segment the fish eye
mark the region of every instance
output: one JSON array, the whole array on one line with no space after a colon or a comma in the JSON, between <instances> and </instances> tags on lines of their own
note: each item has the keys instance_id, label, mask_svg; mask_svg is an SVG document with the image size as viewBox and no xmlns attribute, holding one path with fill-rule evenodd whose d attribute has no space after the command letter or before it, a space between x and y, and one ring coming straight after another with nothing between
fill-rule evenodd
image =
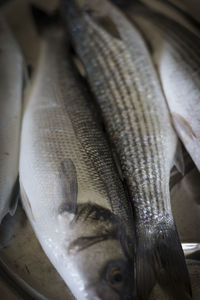
<instances>
[{"instance_id":1,"label":"fish eye","mask_svg":"<svg viewBox=\"0 0 200 300\"><path fill-rule=\"evenodd\" d=\"M112 288L118 289L123 287L125 281L124 274L123 270L118 266L110 266L107 271L106 277L107 281Z\"/></svg>"}]
</instances>

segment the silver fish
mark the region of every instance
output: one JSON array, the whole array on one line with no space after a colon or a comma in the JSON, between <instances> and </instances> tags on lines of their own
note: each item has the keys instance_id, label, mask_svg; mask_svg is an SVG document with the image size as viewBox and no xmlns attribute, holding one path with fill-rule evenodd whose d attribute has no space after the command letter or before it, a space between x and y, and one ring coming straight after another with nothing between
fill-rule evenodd
<instances>
[{"instance_id":1,"label":"silver fish","mask_svg":"<svg viewBox=\"0 0 200 300\"><path fill-rule=\"evenodd\" d=\"M0 223L7 213L13 214L16 208L18 192L18 174L19 152L20 131L21 115L22 94L23 80L23 62L21 53L18 45L11 33L7 25L0 15L0 98L1 96L0 105L0 110L1 114L0 123L0 139L1 143L0 150Z\"/></svg>"},{"instance_id":2,"label":"silver fish","mask_svg":"<svg viewBox=\"0 0 200 300\"><path fill-rule=\"evenodd\" d=\"M200 34L200 32L197 27L192 24L189 19L172 5L171 5L169 1L157 0L142 0L143 3L148 6L152 9L159 13L163 14L168 17L171 18L185 27L194 33L199 36ZM133 5L133 1L132 3L129 5ZM136 4L134 7L135 7L138 5Z\"/></svg>"},{"instance_id":3,"label":"silver fish","mask_svg":"<svg viewBox=\"0 0 200 300\"><path fill-rule=\"evenodd\" d=\"M73 42L78 55L84 64L90 86L100 106L111 142L121 164L125 183L127 187L134 210L137 243L136 248L136 291L139 299L147 299L156 281L164 288L180 299L188 299L190 292L190 283L182 249L174 223L171 211L169 187L169 177L175 153L176 143L176 137L171 125L168 109L152 62L144 42L138 31L132 26L121 12L107 1L82 0L78 1L63 1L63 14L66 18Z\"/></svg>"},{"instance_id":4,"label":"silver fish","mask_svg":"<svg viewBox=\"0 0 200 300\"><path fill-rule=\"evenodd\" d=\"M182 11L186 13L185 14L191 17L198 22L200 22L200 18L199 1L197 0L169 0L170 2Z\"/></svg>"},{"instance_id":5,"label":"silver fish","mask_svg":"<svg viewBox=\"0 0 200 300\"><path fill-rule=\"evenodd\" d=\"M200 169L200 125L199 121L200 111L200 88L199 84L200 78L199 72L200 64L199 53L200 43L200 39L195 35L179 24L172 20L162 15L147 11L142 14L134 15L134 7L132 11L132 16L145 35L150 45L155 63L157 67L165 94L176 130L185 147L191 156L199 171Z\"/></svg>"},{"instance_id":6,"label":"silver fish","mask_svg":"<svg viewBox=\"0 0 200 300\"><path fill-rule=\"evenodd\" d=\"M98 116L84 88L82 88L74 73L70 60L70 55L65 47L65 42L62 31L58 29L49 32L47 37L43 44L37 71L30 94L27 100L26 110L23 118L20 163L20 183L22 199L25 210L35 232L45 252L56 269L67 284L75 297L82 300L87 299L131 299L132 293L133 275L131 246L133 242L134 233L132 233L132 214L130 204L127 199L102 128L96 120Z\"/></svg>"}]
</instances>

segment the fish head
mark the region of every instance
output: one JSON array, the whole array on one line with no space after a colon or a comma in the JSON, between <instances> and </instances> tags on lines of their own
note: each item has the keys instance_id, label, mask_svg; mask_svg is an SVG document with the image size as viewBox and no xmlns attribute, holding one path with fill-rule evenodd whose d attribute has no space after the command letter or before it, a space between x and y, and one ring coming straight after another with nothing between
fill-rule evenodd
<instances>
[{"instance_id":1,"label":"fish head","mask_svg":"<svg viewBox=\"0 0 200 300\"><path fill-rule=\"evenodd\" d=\"M127 259L121 252L120 242L112 240L113 241L105 241L92 246L80 254L76 255L76 261L75 263L80 275L82 276L82 282L84 283L84 287L83 292L87 295L85 299L106 299L104 300L114 299L118 300L123 299L132 299L131 295L131 291L133 282L131 280L131 268Z\"/></svg>"},{"instance_id":2,"label":"fish head","mask_svg":"<svg viewBox=\"0 0 200 300\"><path fill-rule=\"evenodd\" d=\"M73 237L76 236L69 244L67 250L71 267L70 274L74 279L73 282L73 291L76 297L89 300L96 299L110 300L133 299L132 293L134 280L133 279L133 260L132 260L128 250L128 238L122 223L121 224L120 219L109 210L95 204L87 203L78 206L77 212L71 224L74 232ZM78 232L78 236L74 231Z\"/></svg>"},{"instance_id":3,"label":"fish head","mask_svg":"<svg viewBox=\"0 0 200 300\"><path fill-rule=\"evenodd\" d=\"M58 215L57 221L58 227L57 232L61 240L55 243L55 250L58 244L63 255L58 255L59 261L57 259L57 269L70 288L77 299L89 300L100 299L107 300L132 299L131 293L133 289L133 276L132 255L133 251L132 247L131 238L128 229L127 222L122 221L121 217L113 212L109 205L102 205L108 202L98 193L90 194L90 200L88 200L88 193L81 192L78 188L78 184L76 168L71 160L67 159L62 162L59 170L59 174L57 182L55 180L55 192L58 198L63 200L57 211Z\"/></svg>"}]
</instances>

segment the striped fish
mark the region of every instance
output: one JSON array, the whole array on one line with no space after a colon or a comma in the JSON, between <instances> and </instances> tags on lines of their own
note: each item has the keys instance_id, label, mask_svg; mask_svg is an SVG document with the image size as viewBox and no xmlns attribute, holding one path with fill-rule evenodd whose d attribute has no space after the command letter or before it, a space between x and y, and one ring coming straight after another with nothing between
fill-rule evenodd
<instances>
[{"instance_id":1,"label":"striped fish","mask_svg":"<svg viewBox=\"0 0 200 300\"><path fill-rule=\"evenodd\" d=\"M189 153L197 167L200 171L200 125L199 121L200 111L200 72L199 74L200 66L199 50L200 48L200 38L176 22L162 15L148 11L135 15L134 7L131 14L129 9L129 14L142 30L148 40L153 53L153 57L159 73L161 81L166 97L176 130L185 147Z\"/></svg>"},{"instance_id":2,"label":"striped fish","mask_svg":"<svg viewBox=\"0 0 200 300\"><path fill-rule=\"evenodd\" d=\"M79 1L63 1L63 9L75 48L85 68L89 84L100 106L113 149L120 163L124 182L127 186L131 201L134 208L137 241L136 252L136 291L139 299L147 299L156 281L177 299L188 299L190 292L190 284L187 269L171 211L169 188L169 180L170 170L173 163L176 145L176 136L171 126L169 114L154 67L143 40L138 32L114 6L107 1L101 1L101 6L97 0Z\"/></svg>"}]
</instances>

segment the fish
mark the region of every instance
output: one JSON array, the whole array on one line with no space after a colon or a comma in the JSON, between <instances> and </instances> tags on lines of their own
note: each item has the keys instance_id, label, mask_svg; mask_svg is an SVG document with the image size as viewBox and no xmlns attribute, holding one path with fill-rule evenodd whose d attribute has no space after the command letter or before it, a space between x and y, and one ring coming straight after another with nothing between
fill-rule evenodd
<instances>
[{"instance_id":1,"label":"fish","mask_svg":"<svg viewBox=\"0 0 200 300\"><path fill-rule=\"evenodd\" d=\"M200 33L200 32L196 26L183 14L167 1L159 0L149 0L151 1L146 0L142 0L141 2L148 6L153 10L157 11L158 13L163 14L168 17L171 18L177 22L184 26L189 30L196 34L198 37ZM132 2L129 7L132 6L133 6L133 2Z\"/></svg>"},{"instance_id":2,"label":"fish","mask_svg":"<svg viewBox=\"0 0 200 300\"><path fill-rule=\"evenodd\" d=\"M43 34L44 38L41 47L41 52L29 94L26 99L26 108L24 113L22 125L19 178L22 203L34 231L44 251L53 265L65 282L76 299L101 299L105 300L132 299L133 271L133 255L132 250L134 242L134 235L131 206L122 183L108 142L98 112L90 99L91 95L87 90L72 61L73 53L70 49L68 38L62 28L53 26Z\"/></svg>"},{"instance_id":3,"label":"fish","mask_svg":"<svg viewBox=\"0 0 200 300\"><path fill-rule=\"evenodd\" d=\"M13 215L16 209L19 191L18 173L19 157L19 148L20 134L21 120L22 98L24 75L24 67L22 55L20 48L17 42L11 32L3 17L0 15L0 92L0 110L1 114L0 123L0 138L1 142L0 151L0 224L6 214L9 213Z\"/></svg>"},{"instance_id":4,"label":"fish","mask_svg":"<svg viewBox=\"0 0 200 300\"><path fill-rule=\"evenodd\" d=\"M148 299L152 289L156 282L178 299L190 299L190 282L181 246L171 210L169 184L170 170L173 164L177 142L176 135L172 127L169 113L153 63L143 39L138 31L116 7L107 1L101 1L101 5L96 1L84 1L62 0L62 14L71 37L72 43L77 54L84 66L88 83L101 110L106 130L119 165L122 171L122 178L127 189L133 209L136 238L134 250L135 256L134 266L135 272L135 292L138 298L142 300Z\"/></svg>"},{"instance_id":5,"label":"fish","mask_svg":"<svg viewBox=\"0 0 200 300\"><path fill-rule=\"evenodd\" d=\"M180 1L176 0L168 0L169 2L180 10L184 13L190 18L195 21L196 21L196 25L198 24L199 27L200 17L200 13L198 8L199 4L199 1L197 0L184 0Z\"/></svg>"},{"instance_id":6,"label":"fish","mask_svg":"<svg viewBox=\"0 0 200 300\"><path fill-rule=\"evenodd\" d=\"M128 16L132 16L147 40L150 46L152 54L160 79L172 117L173 123L177 133L183 144L193 160L198 170L200 170L200 157L199 153L200 143L200 124L199 120L200 108L200 101L199 103L200 92L199 81L200 77L199 73L200 61L199 56L200 38L176 22L160 14L150 11L144 10L143 14L138 14L134 16L134 8Z\"/></svg>"}]
</instances>

